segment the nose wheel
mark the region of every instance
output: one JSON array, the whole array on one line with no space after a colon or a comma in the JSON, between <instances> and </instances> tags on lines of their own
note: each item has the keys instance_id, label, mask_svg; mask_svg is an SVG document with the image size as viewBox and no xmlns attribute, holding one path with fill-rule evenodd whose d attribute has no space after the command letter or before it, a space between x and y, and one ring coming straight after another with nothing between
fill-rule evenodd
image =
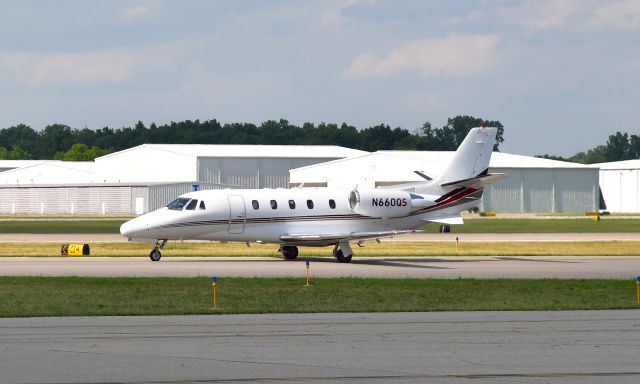
<instances>
[{"instance_id":1,"label":"nose wheel","mask_svg":"<svg viewBox=\"0 0 640 384\"><path fill-rule=\"evenodd\" d=\"M159 261L161 258L161 252L157 249L155 249L150 252L149 256L152 261Z\"/></svg>"},{"instance_id":2,"label":"nose wheel","mask_svg":"<svg viewBox=\"0 0 640 384\"><path fill-rule=\"evenodd\" d=\"M149 256L152 261L159 261L161 258L161 253L159 249L161 249L166 245L167 241L168 240L164 239L162 240L157 240L154 245L154 249L150 252Z\"/></svg>"}]
</instances>

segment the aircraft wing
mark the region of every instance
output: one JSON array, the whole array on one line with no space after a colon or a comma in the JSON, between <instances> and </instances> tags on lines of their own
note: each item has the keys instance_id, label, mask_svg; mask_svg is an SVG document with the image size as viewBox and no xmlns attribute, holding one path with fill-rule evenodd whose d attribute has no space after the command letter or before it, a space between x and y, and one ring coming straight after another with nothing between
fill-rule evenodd
<instances>
[{"instance_id":1,"label":"aircraft wing","mask_svg":"<svg viewBox=\"0 0 640 384\"><path fill-rule=\"evenodd\" d=\"M327 245L334 244L341 241L347 241L373 239L383 237L390 237L396 235L412 232L412 230L402 230L400 231L390 231L368 232L337 233L333 234L292 234L282 235L279 239L285 243L288 243L312 245Z\"/></svg>"},{"instance_id":2,"label":"aircraft wing","mask_svg":"<svg viewBox=\"0 0 640 384\"><path fill-rule=\"evenodd\" d=\"M463 224L463 220L460 214L454 214L452 215L443 215L433 216L422 219L423 221L444 224Z\"/></svg>"}]
</instances>

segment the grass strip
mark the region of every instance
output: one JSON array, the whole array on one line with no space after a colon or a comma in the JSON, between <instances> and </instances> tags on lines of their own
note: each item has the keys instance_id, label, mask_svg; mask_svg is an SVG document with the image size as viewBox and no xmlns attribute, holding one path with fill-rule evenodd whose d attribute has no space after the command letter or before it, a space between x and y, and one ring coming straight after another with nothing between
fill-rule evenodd
<instances>
[{"instance_id":1,"label":"grass strip","mask_svg":"<svg viewBox=\"0 0 640 384\"><path fill-rule=\"evenodd\" d=\"M448 243L442 242L367 242L364 247L354 247L355 257L362 256L374 257L381 256L554 256L635 256L640 254L640 241L563 242L460 242L457 254L454 241ZM243 243L180 243L170 242L162 251L163 257L185 257L200 256L223 257L247 256L260 257L282 257L277 251L277 245L269 244L252 244L249 248ZM60 245L53 243L0 243L0 257L28 256L33 257L49 257L60 256ZM151 244L137 243L90 243L91 256L119 257L148 256L152 248ZM332 247L314 248L300 247L300 257L332 256Z\"/></svg>"},{"instance_id":2,"label":"grass strip","mask_svg":"<svg viewBox=\"0 0 640 384\"><path fill-rule=\"evenodd\" d=\"M14 220L0 221L0 233L19 233L42 234L58 234L62 233L71 234L97 234L106 233L119 234L119 227L127 220L119 219L111 220L35 220L31 221L23 220Z\"/></svg>"},{"instance_id":3,"label":"grass strip","mask_svg":"<svg viewBox=\"0 0 640 384\"><path fill-rule=\"evenodd\" d=\"M304 278L223 278L218 281L218 309L212 309L212 289L209 278L101 278L79 277L0 277L0 317L71 316L138 315L224 314L239 313L280 313L441 311L627 309L638 308L635 302L635 282L619 280L501 279L480 280L476 279L439 280L435 279L313 279L311 287L304 286Z\"/></svg>"},{"instance_id":4,"label":"grass strip","mask_svg":"<svg viewBox=\"0 0 640 384\"><path fill-rule=\"evenodd\" d=\"M465 225L450 226L455 233L627 233L640 231L640 219L634 218L603 218L599 221L595 221L590 218L556 219L515 219L499 217L495 218L471 218L465 219ZM127 220L119 219L93 220L89 219L69 220L12 220L0 221L0 233L39 233L43 234L64 233L103 233L118 234L120 225ZM438 224L430 224L421 229L431 232L436 232L440 229Z\"/></svg>"},{"instance_id":5,"label":"grass strip","mask_svg":"<svg viewBox=\"0 0 640 384\"><path fill-rule=\"evenodd\" d=\"M568 219L517 219L495 217L493 218L474 218L464 219L464 225L459 225L451 226L452 232L459 233L631 233L640 231L640 219L612 218L603 217L600 221L594 221L591 217ZM440 226L431 224L420 229L430 232L438 232Z\"/></svg>"}]
</instances>

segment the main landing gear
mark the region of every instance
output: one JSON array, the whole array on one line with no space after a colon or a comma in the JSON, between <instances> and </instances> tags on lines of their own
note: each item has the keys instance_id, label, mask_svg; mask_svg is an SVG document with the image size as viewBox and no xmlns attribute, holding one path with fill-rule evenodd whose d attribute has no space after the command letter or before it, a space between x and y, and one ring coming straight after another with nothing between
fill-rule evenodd
<instances>
[{"instance_id":1,"label":"main landing gear","mask_svg":"<svg viewBox=\"0 0 640 384\"><path fill-rule=\"evenodd\" d=\"M350 263L353 255L351 248L348 242L341 242L336 244L333 250L333 254L336 258L339 263Z\"/></svg>"},{"instance_id":2,"label":"main landing gear","mask_svg":"<svg viewBox=\"0 0 640 384\"><path fill-rule=\"evenodd\" d=\"M159 261L161 258L161 253L159 249L161 249L166 245L167 241L166 239L160 240L160 239L156 241L154 245L154 249L150 252L149 256L152 261Z\"/></svg>"},{"instance_id":3,"label":"main landing gear","mask_svg":"<svg viewBox=\"0 0 640 384\"><path fill-rule=\"evenodd\" d=\"M280 246L279 250L283 255L286 260L294 260L297 258L298 254L298 248L295 246L286 246L282 245L284 246Z\"/></svg>"},{"instance_id":4,"label":"main landing gear","mask_svg":"<svg viewBox=\"0 0 640 384\"><path fill-rule=\"evenodd\" d=\"M333 255L339 263L350 263L353 255L352 249L347 241L346 241L335 244L333 251ZM298 256L299 251L297 246L285 245L281 245L278 250L284 256L285 260L295 260Z\"/></svg>"}]
</instances>

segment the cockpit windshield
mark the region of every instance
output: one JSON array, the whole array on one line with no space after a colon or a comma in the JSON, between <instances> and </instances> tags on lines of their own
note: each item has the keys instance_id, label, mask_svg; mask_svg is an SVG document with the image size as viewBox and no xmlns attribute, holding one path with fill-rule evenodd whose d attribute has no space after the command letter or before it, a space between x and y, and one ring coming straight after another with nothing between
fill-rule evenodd
<instances>
[{"instance_id":1,"label":"cockpit windshield","mask_svg":"<svg viewBox=\"0 0 640 384\"><path fill-rule=\"evenodd\" d=\"M173 201L167 205L167 208L173 210L182 210L187 203L190 199L186 198L178 198Z\"/></svg>"},{"instance_id":2,"label":"cockpit windshield","mask_svg":"<svg viewBox=\"0 0 640 384\"><path fill-rule=\"evenodd\" d=\"M198 200L196 199L192 199L187 205L185 209L188 210L195 210L196 206L197 206Z\"/></svg>"}]
</instances>

